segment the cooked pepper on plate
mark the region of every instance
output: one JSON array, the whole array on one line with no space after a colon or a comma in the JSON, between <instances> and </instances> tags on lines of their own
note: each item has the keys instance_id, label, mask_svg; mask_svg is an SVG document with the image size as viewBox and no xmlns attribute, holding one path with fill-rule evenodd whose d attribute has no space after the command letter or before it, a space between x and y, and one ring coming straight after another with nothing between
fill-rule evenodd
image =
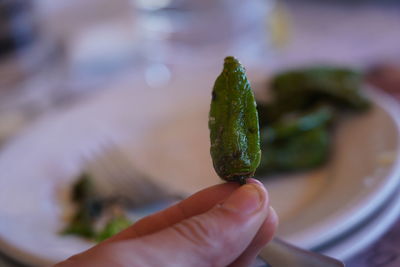
<instances>
[{"instance_id":1,"label":"cooked pepper on plate","mask_svg":"<svg viewBox=\"0 0 400 267\"><path fill-rule=\"evenodd\" d=\"M267 103L258 103L258 108L260 123L263 155L257 175L262 177L275 172L305 170L320 166L329 160L332 127L344 111L362 112L367 110L372 105L362 91L362 77L361 73L348 68L344 68L329 66L316 66L291 70L279 73L273 78L269 88L272 94L272 100Z\"/></svg>"}]
</instances>

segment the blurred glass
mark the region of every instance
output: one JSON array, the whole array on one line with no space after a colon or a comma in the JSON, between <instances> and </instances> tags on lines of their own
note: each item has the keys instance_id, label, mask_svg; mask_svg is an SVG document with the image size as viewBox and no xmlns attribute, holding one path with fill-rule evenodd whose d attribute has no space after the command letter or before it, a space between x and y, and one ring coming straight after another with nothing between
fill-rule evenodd
<instances>
[{"instance_id":1,"label":"blurred glass","mask_svg":"<svg viewBox=\"0 0 400 267\"><path fill-rule=\"evenodd\" d=\"M157 64L184 65L195 64L202 66L220 65L223 58L228 55L237 56L245 65L259 64L266 60L268 53L272 51L270 31L268 23L275 4L274 0L205 0L201 1L191 0L130 0L136 11L136 23L141 45L141 53L148 62Z\"/></svg>"},{"instance_id":2,"label":"blurred glass","mask_svg":"<svg viewBox=\"0 0 400 267\"><path fill-rule=\"evenodd\" d=\"M22 48L32 43L36 36L37 28L32 10L32 3L25 0L1 0L0 3L0 60L9 54Z\"/></svg>"},{"instance_id":3,"label":"blurred glass","mask_svg":"<svg viewBox=\"0 0 400 267\"><path fill-rule=\"evenodd\" d=\"M24 81L33 74L37 73L45 67L47 63L53 59L56 46L54 40L51 40L41 29L40 20L36 13L34 1L26 0L0 0L0 84L2 91L9 89L19 83Z\"/></svg>"},{"instance_id":4,"label":"blurred glass","mask_svg":"<svg viewBox=\"0 0 400 267\"><path fill-rule=\"evenodd\" d=\"M21 73L27 71L31 56L22 55L24 51L29 50L37 37L37 24L33 12L33 7L31 1L21 0L0 0L0 84L2 85L8 82L18 79ZM19 62L14 62L14 58L19 57Z\"/></svg>"},{"instance_id":5,"label":"blurred glass","mask_svg":"<svg viewBox=\"0 0 400 267\"><path fill-rule=\"evenodd\" d=\"M276 31L278 23L272 23L272 20L278 21L279 16L274 16L277 10L276 0L202 0L116 0L112 1L104 0L71 1L61 0L56 2L49 0L41 0L49 10L53 10L52 21L45 26L53 32L63 37L69 74L75 80L101 79L108 78L121 72L132 71L144 76L150 86L155 87L161 86L168 82L176 71L197 68L207 69L214 66L220 68L223 57L230 55L238 57L245 66L259 65L269 61L270 54L275 53L275 45L280 45L285 38L280 29Z\"/></svg>"},{"instance_id":6,"label":"blurred glass","mask_svg":"<svg viewBox=\"0 0 400 267\"><path fill-rule=\"evenodd\" d=\"M0 140L9 136L22 126L47 108L55 95L56 85L59 79L59 54L60 50L56 43L57 42L41 30L41 23L40 19L37 15L35 7L35 1L25 0L0 0Z\"/></svg>"}]
</instances>

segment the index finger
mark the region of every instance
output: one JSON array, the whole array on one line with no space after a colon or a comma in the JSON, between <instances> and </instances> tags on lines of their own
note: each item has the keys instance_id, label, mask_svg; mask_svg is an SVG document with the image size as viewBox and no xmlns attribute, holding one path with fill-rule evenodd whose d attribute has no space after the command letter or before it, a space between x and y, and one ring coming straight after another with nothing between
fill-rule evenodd
<instances>
[{"instance_id":1,"label":"index finger","mask_svg":"<svg viewBox=\"0 0 400 267\"><path fill-rule=\"evenodd\" d=\"M107 240L106 242L111 242L135 238L154 233L177 223L183 220L205 212L224 200L234 191L240 186L238 183L229 182L222 184L218 184L202 190L174 205L166 209L149 216L143 218L125 230Z\"/></svg>"}]
</instances>

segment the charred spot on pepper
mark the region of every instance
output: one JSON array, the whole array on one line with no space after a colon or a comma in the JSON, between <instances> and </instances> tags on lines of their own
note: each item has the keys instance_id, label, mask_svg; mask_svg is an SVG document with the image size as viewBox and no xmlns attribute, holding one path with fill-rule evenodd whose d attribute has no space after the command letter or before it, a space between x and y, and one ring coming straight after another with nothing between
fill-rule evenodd
<instances>
[{"instance_id":1,"label":"charred spot on pepper","mask_svg":"<svg viewBox=\"0 0 400 267\"><path fill-rule=\"evenodd\" d=\"M250 127L249 126L248 131L250 134L256 134L257 133L257 129Z\"/></svg>"},{"instance_id":2,"label":"charred spot on pepper","mask_svg":"<svg viewBox=\"0 0 400 267\"><path fill-rule=\"evenodd\" d=\"M232 158L236 159L240 159L241 155L242 155L242 151L238 150L236 152L235 150L232 154Z\"/></svg>"},{"instance_id":3,"label":"charred spot on pepper","mask_svg":"<svg viewBox=\"0 0 400 267\"><path fill-rule=\"evenodd\" d=\"M246 184L246 179L253 176L255 174L251 172L245 172L247 173L243 173L234 175L227 177L226 176L226 181L231 182L240 182L238 183L242 185Z\"/></svg>"},{"instance_id":4,"label":"charred spot on pepper","mask_svg":"<svg viewBox=\"0 0 400 267\"><path fill-rule=\"evenodd\" d=\"M216 101L217 97L217 95L215 91L213 89L212 94L212 101Z\"/></svg>"}]
</instances>

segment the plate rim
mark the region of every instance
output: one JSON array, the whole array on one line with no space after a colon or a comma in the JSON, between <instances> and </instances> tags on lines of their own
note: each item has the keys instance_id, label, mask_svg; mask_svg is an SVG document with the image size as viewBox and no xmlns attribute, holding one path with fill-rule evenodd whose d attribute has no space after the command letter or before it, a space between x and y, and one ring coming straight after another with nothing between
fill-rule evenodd
<instances>
[{"instance_id":1,"label":"plate rim","mask_svg":"<svg viewBox=\"0 0 400 267\"><path fill-rule=\"evenodd\" d=\"M370 220L363 220L368 222L366 223L360 222L361 226L355 229L354 233L337 240L337 242L334 242L319 250L322 253L345 261L356 255L386 233L389 228L399 219L398 216L400 213L400 186L398 186L388 200L382 204L383 210L378 209L374 213L369 215L367 219L372 218L371 222ZM357 243L352 241L357 240Z\"/></svg>"}]
</instances>

